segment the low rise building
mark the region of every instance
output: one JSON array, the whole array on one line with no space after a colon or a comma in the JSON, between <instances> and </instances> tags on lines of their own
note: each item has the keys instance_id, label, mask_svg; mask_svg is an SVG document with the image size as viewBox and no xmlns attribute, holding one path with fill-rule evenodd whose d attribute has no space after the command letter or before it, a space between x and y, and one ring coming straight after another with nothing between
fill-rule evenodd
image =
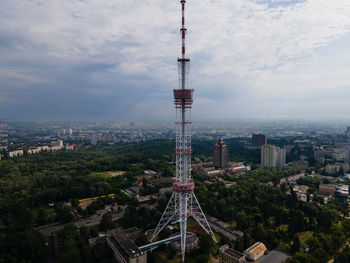
<instances>
[{"instance_id":1,"label":"low rise building","mask_svg":"<svg viewBox=\"0 0 350 263\"><path fill-rule=\"evenodd\" d=\"M335 189L336 185L332 184L320 184L319 187L319 193L322 194L330 195L334 195L335 191Z\"/></svg>"},{"instance_id":2,"label":"low rise building","mask_svg":"<svg viewBox=\"0 0 350 263\"><path fill-rule=\"evenodd\" d=\"M147 254L139 249L135 244L123 231L117 229L115 230L107 231L107 243L113 251L116 259L119 263L147 263Z\"/></svg>"},{"instance_id":3,"label":"low rise building","mask_svg":"<svg viewBox=\"0 0 350 263\"><path fill-rule=\"evenodd\" d=\"M332 174L339 173L340 169L338 168L341 168L337 165L330 165L328 164L325 168L325 172L328 174Z\"/></svg>"},{"instance_id":4,"label":"low rise building","mask_svg":"<svg viewBox=\"0 0 350 263\"><path fill-rule=\"evenodd\" d=\"M23 150L15 150L17 151L12 151L8 153L10 158L23 156Z\"/></svg>"},{"instance_id":5,"label":"low rise building","mask_svg":"<svg viewBox=\"0 0 350 263\"><path fill-rule=\"evenodd\" d=\"M347 185L338 185L337 187L336 185L335 192L335 198L336 198L345 203L346 202L348 201L349 191L349 186Z\"/></svg>"},{"instance_id":6,"label":"low rise building","mask_svg":"<svg viewBox=\"0 0 350 263\"><path fill-rule=\"evenodd\" d=\"M227 244L223 246L219 249L220 256L219 259L219 263L241 263L245 262L245 256L241 253L230 248L228 244Z\"/></svg>"},{"instance_id":7,"label":"low rise building","mask_svg":"<svg viewBox=\"0 0 350 263\"><path fill-rule=\"evenodd\" d=\"M248 259L254 261L255 261L263 256L267 250L266 246L261 242L257 242L243 252L247 260Z\"/></svg>"}]
</instances>

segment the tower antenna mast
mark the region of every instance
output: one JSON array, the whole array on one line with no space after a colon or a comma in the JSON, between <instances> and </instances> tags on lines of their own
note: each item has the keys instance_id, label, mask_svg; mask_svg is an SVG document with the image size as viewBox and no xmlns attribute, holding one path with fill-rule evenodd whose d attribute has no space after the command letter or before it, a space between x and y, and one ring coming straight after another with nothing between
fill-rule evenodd
<instances>
[{"instance_id":1,"label":"tower antenna mast","mask_svg":"<svg viewBox=\"0 0 350 263\"><path fill-rule=\"evenodd\" d=\"M170 223L177 221L180 223L181 246L182 262L185 262L187 220L191 215L205 231L216 241L215 237L194 193L194 183L191 176L191 157L192 153L191 140L191 110L193 102L193 94L194 90L189 88L188 78L189 74L190 59L186 57L186 49L185 42L187 30L185 26L185 8L186 0L181 0L182 16L182 25L180 30L182 41L182 55L177 59L179 80L179 87L173 90L174 96L174 102L176 110L176 120L175 124L176 134L176 145L175 149L176 161L176 179L173 185L173 193L165 210L151 238L152 242L156 236Z\"/></svg>"}]
</instances>

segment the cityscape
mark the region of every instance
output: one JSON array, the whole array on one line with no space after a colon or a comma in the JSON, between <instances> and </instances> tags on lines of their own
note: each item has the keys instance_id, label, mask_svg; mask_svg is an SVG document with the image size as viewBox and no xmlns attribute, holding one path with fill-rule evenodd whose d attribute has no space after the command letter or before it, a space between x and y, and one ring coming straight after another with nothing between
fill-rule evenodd
<instances>
[{"instance_id":1,"label":"cityscape","mask_svg":"<svg viewBox=\"0 0 350 263\"><path fill-rule=\"evenodd\" d=\"M96 0L29 1L0 2L0 153L0 262L41 263L117 262L124 263L350 263L350 122L347 96L349 66L350 6L345 0L325 1L273 0L201 1L184 0L168 1L122 1Z\"/></svg>"}]
</instances>

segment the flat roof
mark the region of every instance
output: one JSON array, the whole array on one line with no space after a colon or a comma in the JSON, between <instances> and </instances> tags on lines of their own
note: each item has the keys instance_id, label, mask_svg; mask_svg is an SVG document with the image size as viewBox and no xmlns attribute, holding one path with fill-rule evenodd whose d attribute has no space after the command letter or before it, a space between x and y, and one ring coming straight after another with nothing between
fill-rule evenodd
<instances>
[{"instance_id":1,"label":"flat roof","mask_svg":"<svg viewBox=\"0 0 350 263\"><path fill-rule=\"evenodd\" d=\"M269 254L264 257L259 263L281 263L287 260L289 257L288 255L282 252L274 250L272 250Z\"/></svg>"},{"instance_id":2,"label":"flat roof","mask_svg":"<svg viewBox=\"0 0 350 263\"><path fill-rule=\"evenodd\" d=\"M222 254L228 254L228 255L237 259L241 259L244 255L241 253L230 248L229 248Z\"/></svg>"},{"instance_id":3,"label":"flat roof","mask_svg":"<svg viewBox=\"0 0 350 263\"><path fill-rule=\"evenodd\" d=\"M128 238L126 234L121 231L117 230L119 231L115 231L112 235L112 240L118 244L129 257L130 258L132 258L138 256L142 254L142 251Z\"/></svg>"}]
</instances>

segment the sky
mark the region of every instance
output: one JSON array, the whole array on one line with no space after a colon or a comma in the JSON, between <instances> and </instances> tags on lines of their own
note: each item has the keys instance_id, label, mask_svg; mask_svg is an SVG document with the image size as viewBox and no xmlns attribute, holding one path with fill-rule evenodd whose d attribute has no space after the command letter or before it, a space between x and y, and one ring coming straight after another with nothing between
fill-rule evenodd
<instances>
[{"instance_id":1,"label":"sky","mask_svg":"<svg viewBox=\"0 0 350 263\"><path fill-rule=\"evenodd\" d=\"M179 0L0 0L0 117L22 120L63 120L154 121L170 120L175 118L172 90L178 87L177 58L180 54L180 33L181 11ZM193 120L232 118L348 118L350 110L350 0L188 0L186 5L187 53L191 60L190 83L194 91Z\"/></svg>"}]
</instances>

